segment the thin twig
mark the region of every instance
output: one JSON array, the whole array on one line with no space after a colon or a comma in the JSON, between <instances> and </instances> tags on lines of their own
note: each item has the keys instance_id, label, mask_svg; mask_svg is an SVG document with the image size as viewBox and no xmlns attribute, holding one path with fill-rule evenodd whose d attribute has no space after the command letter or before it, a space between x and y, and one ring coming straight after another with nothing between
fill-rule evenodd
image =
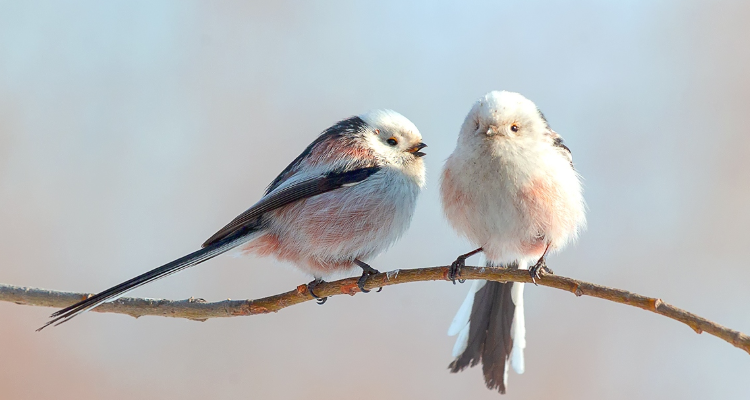
<instances>
[{"instance_id":1,"label":"thin twig","mask_svg":"<svg viewBox=\"0 0 750 400\"><path fill-rule=\"evenodd\" d=\"M155 299L131 298L121 298L113 302L100 305L91 311L126 314L135 317L148 315L172 317L203 321L211 318L241 316L270 313L313 299L304 284L294 290L284 293L255 300L228 300L208 303L201 299L190 299L178 301ZM535 281L540 285L564 290L579 296L591 296L644 309L686 324L698 333L706 332L750 353L750 336L723 326L668 304L657 298L647 297L623 290L598 285L556 275L546 275ZM89 294L53 291L0 284L0 300L19 304L62 308L86 298ZM411 282L447 280L449 266L414 269L396 270L371 276L364 288L369 289ZM468 280L479 279L504 282L532 282L528 271L466 266L462 269L461 277ZM330 282L324 282L315 287L317 296L327 297L345 294L353 295L359 292L356 277Z\"/></svg>"}]
</instances>

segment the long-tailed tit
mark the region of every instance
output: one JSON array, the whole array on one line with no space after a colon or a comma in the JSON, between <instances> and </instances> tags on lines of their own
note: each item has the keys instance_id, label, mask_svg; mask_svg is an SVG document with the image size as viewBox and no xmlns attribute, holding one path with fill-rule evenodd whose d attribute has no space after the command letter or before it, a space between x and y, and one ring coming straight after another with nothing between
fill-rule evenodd
<instances>
[{"instance_id":1,"label":"long-tailed tit","mask_svg":"<svg viewBox=\"0 0 750 400\"><path fill-rule=\"evenodd\" d=\"M112 300L137 287L198 264L235 248L244 253L275 257L292 263L316 278L309 286L312 295L315 283L335 273L348 272L356 266L363 268L358 287L363 291L367 277L378 272L365 262L389 247L407 230L414 212L417 197L425 182L425 169L421 150L426 147L416 126L403 116L391 110L377 110L341 121L326 130L274 179L258 202L208 239L199 250L122 283L52 314L51 319L40 330L51 324L60 324L104 302Z\"/></svg>"},{"instance_id":2,"label":"long-tailed tit","mask_svg":"<svg viewBox=\"0 0 750 400\"><path fill-rule=\"evenodd\" d=\"M457 258L451 269L451 279L455 281L467 257L484 251L488 266L528 269L537 280L542 272L552 273L546 266L545 257L549 252L559 250L576 238L585 223L585 207L579 175L573 168L571 153L557 133L553 131L535 104L518 93L492 91L476 102L463 123L455 150L446 162L441 179L441 196L445 214L454 228L480 248ZM523 313L523 283L475 282L449 328L449 335L459 335L453 350L455 360L449 365L452 373L482 362L487 387L505 393L509 360L518 374L524 371L525 331Z\"/></svg>"}]
</instances>

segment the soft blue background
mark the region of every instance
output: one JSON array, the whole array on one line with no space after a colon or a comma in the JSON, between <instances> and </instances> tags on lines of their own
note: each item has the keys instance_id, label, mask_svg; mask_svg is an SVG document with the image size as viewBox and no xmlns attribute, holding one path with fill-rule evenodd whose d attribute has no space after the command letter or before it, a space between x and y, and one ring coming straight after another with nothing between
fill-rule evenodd
<instances>
[{"instance_id":1,"label":"soft blue background","mask_svg":"<svg viewBox=\"0 0 750 400\"><path fill-rule=\"evenodd\" d=\"M585 179L589 226L579 243L549 261L560 274L654 296L738 330L750 333L750 263L747 259L750 218L750 35L748 2L669 1L577 2L320 2L62 2L0 1L0 282L63 290L98 291L196 249L208 236L259 198L265 185L322 130L337 120L375 108L394 108L418 125L427 143L429 181L408 235L373 264L381 270L445 264L472 247L453 233L442 216L437 193L439 170L454 146L458 129L473 102L490 89L519 91L536 102L573 151L576 165ZM34 334L51 310L0 303L0 397L11 399L167 399L294 398L430 399L499 398L485 388L478 368L453 376L447 371L453 341L444 334L468 287L436 282L391 287L378 294L332 299L322 308L310 302L272 315L199 322L91 313L57 328ZM750 355L714 337L696 334L684 325L637 309L545 288L527 287L527 373L510 376L508 399L750 399ZM255 298L288 290L310 278L271 259L223 257L133 292L138 296L177 298Z\"/></svg>"}]
</instances>

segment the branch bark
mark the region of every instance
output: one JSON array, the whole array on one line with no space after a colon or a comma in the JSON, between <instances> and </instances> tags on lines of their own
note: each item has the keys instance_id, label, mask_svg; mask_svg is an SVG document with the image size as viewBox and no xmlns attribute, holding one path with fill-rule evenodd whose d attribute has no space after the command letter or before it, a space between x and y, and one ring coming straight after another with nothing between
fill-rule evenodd
<instances>
[{"instance_id":1,"label":"branch bark","mask_svg":"<svg viewBox=\"0 0 750 400\"><path fill-rule=\"evenodd\" d=\"M255 300L227 300L209 303L201 299L173 300L136 298L122 298L96 307L91 311L126 314L136 318L147 315L181 318L202 321L212 318L242 316L271 313L313 299L305 285L300 285L295 290ZM556 275L546 275L536 281L538 285L564 290L579 296L590 296L636 307L659 314L688 325L698 334L705 332L720 338L750 354L750 336L728 328L666 303L660 299L648 297L622 290L580 281ZM86 298L89 294L56 291L22 287L0 284L0 300L25 305L53 307L62 308ZM371 276L365 286L366 290L409 282L447 280L449 266L396 270ZM532 282L528 271L466 266L462 271L462 278L471 280L478 279L505 282ZM323 298L344 294L354 295L359 292L356 277L330 282L325 282L315 287L315 293Z\"/></svg>"}]
</instances>

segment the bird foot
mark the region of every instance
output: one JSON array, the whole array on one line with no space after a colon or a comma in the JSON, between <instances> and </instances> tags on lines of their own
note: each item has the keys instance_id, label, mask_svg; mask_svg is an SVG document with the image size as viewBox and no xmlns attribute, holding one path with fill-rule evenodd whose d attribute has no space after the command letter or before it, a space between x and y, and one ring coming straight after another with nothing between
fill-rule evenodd
<instances>
[{"instance_id":1,"label":"bird foot","mask_svg":"<svg viewBox=\"0 0 750 400\"><path fill-rule=\"evenodd\" d=\"M320 279L316 279L307 284L307 289L311 296L315 299L316 299L318 305L322 305L327 301L328 297L320 297L314 293L314 288L318 286L320 284L325 282L324 280Z\"/></svg>"},{"instance_id":2,"label":"bird foot","mask_svg":"<svg viewBox=\"0 0 750 400\"><path fill-rule=\"evenodd\" d=\"M529 273L531 277L534 284L538 286L535 279L541 279L542 276L546 274L553 275L553 271L546 265L546 261L544 257L541 257L533 267L529 268Z\"/></svg>"},{"instance_id":3,"label":"bird foot","mask_svg":"<svg viewBox=\"0 0 750 400\"><path fill-rule=\"evenodd\" d=\"M465 262L467 258L472 256L483 251L481 247L468 253L458 256L457 258L451 265L448 276L447 278L455 285L457 278L461 276L461 269L465 266ZM464 283L466 279L458 279L459 283Z\"/></svg>"},{"instance_id":4,"label":"bird foot","mask_svg":"<svg viewBox=\"0 0 750 400\"><path fill-rule=\"evenodd\" d=\"M373 268L367 264L359 260L355 260L355 263L362 268L363 272L358 280L357 285L361 292L365 293L369 293L371 291L364 288L365 283L366 284L367 280L371 275L375 275L379 273L379 271ZM376 291L378 292L382 291L382 286Z\"/></svg>"},{"instance_id":5,"label":"bird foot","mask_svg":"<svg viewBox=\"0 0 750 400\"><path fill-rule=\"evenodd\" d=\"M465 283L465 279L460 279L461 273L462 268L465 266L465 262L467 257L466 255L462 255L457 257L457 258L451 265L449 269L448 279L455 285L457 279L461 283Z\"/></svg>"}]
</instances>

